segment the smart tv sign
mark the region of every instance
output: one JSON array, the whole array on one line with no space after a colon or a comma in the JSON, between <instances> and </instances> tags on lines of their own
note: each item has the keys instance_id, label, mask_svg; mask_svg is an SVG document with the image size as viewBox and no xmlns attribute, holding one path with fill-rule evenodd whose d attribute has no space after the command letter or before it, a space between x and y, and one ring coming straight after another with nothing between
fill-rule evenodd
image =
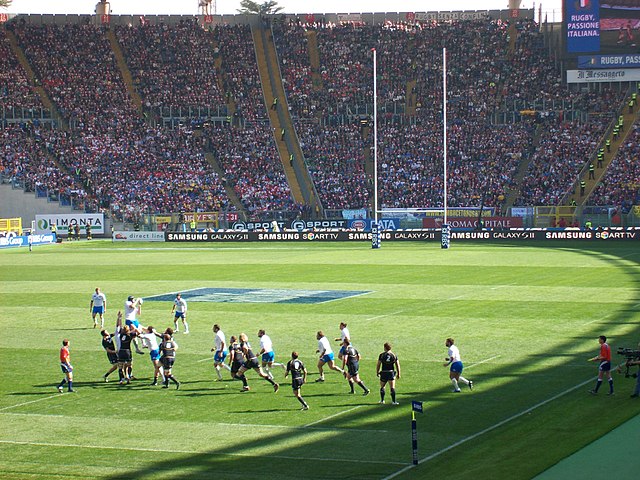
<instances>
[{"instance_id":1,"label":"smart tv sign","mask_svg":"<svg viewBox=\"0 0 640 480\"><path fill-rule=\"evenodd\" d=\"M594 52L600 51L600 25L599 0L565 0L565 19L567 46L567 51L571 53Z\"/></svg>"}]
</instances>

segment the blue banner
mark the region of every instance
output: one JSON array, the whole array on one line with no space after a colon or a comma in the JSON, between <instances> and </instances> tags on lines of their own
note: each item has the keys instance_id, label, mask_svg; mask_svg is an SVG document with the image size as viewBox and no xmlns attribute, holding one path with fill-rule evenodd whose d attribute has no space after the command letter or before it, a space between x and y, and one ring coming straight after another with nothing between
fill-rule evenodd
<instances>
[{"instance_id":1,"label":"blue banner","mask_svg":"<svg viewBox=\"0 0 640 480\"><path fill-rule=\"evenodd\" d=\"M52 233L48 234L34 234L30 236L26 235L18 236L20 235L7 234L0 237L0 248L6 248L28 246L31 239L31 245L39 245L56 243L56 235Z\"/></svg>"},{"instance_id":2,"label":"blue banner","mask_svg":"<svg viewBox=\"0 0 640 480\"><path fill-rule=\"evenodd\" d=\"M566 22L567 50L569 53L600 52L600 25L599 0L566 0Z\"/></svg>"},{"instance_id":3,"label":"blue banner","mask_svg":"<svg viewBox=\"0 0 640 480\"><path fill-rule=\"evenodd\" d=\"M578 69L592 69L615 68L640 68L640 55L634 54L618 54L614 55L604 55L582 56L578 56Z\"/></svg>"}]
</instances>

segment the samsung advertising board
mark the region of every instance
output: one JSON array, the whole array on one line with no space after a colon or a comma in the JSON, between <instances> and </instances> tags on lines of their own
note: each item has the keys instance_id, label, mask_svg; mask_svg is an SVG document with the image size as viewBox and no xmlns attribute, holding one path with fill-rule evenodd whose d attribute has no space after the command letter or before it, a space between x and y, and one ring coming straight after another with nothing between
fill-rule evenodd
<instances>
[{"instance_id":1,"label":"samsung advertising board","mask_svg":"<svg viewBox=\"0 0 640 480\"><path fill-rule=\"evenodd\" d=\"M451 230L449 237L452 242L461 241L490 242L503 241L513 242L528 241L567 241L571 240L588 241L610 241L614 240L629 241L640 241L640 226L630 228L618 228L599 230L524 228L497 230ZM210 243L229 242L298 242L302 243L319 242L366 242L371 243L373 233L364 231L314 231L262 232L228 232L165 232L166 242ZM382 242L391 241L416 241L439 242L441 238L439 229L409 229L384 231L380 233Z\"/></svg>"}]
</instances>

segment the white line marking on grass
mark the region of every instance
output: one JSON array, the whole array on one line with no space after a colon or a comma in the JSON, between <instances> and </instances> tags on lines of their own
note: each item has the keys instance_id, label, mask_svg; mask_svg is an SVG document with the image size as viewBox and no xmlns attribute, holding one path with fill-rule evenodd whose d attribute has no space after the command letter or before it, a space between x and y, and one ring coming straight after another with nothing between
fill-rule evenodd
<instances>
[{"instance_id":1,"label":"white line marking on grass","mask_svg":"<svg viewBox=\"0 0 640 480\"><path fill-rule=\"evenodd\" d=\"M208 357L197 361L196 363L200 363L202 362L209 361L213 360L213 357Z\"/></svg>"},{"instance_id":2,"label":"white line marking on grass","mask_svg":"<svg viewBox=\"0 0 640 480\"><path fill-rule=\"evenodd\" d=\"M592 320L581 325L582 326L586 326L596 322L602 321L607 318L611 316L612 314L610 313L599 318Z\"/></svg>"},{"instance_id":3,"label":"white line marking on grass","mask_svg":"<svg viewBox=\"0 0 640 480\"><path fill-rule=\"evenodd\" d=\"M258 428L288 430L309 430L333 432L348 432L375 433L388 433L388 430L374 429L360 429L332 427L319 427L297 426L292 426L268 424L226 423L220 422L210 423L216 426L225 427L242 428L244 427L254 429ZM63 418L68 415L54 414L20 413L17 412L0 412L0 416L3 415L33 417L45 417L47 418L56 417Z\"/></svg>"},{"instance_id":4,"label":"white line marking on grass","mask_svg":"<svg viewBox=\"0 0 640 480\"><path fill-rule=\"evenodd\" d=\"M421 464L430 460L484 434L492 431L541 407L567 394L584 386L593 381L593 379L589 379L571 388L557 394L530 407L474 434L466 437L430 455L419 460L418 464ZM383 480L389 480L408 471L415 466L412 464L388 476L383 478Z\"/></svg>"},{"instance_id":5,"label":"white line marking on grass","mask_svg":"<svg viewBox=\"0 0 640 480\"><path fill-rule=\"evenodd\" d=\"M81 444L68 444L48 442L35 442L4 440L0 440L0 444L52 447L67 448L74 448L120 450L147 452L187 454L201 454L225 456L238 457L244 457L261 458L265 455L252 454L219 452L212 452L204 450L185 450L163 449L136 447L114 446L102 446ZM335 461L335 457L331 458L313 457L304 457L268 454L270 458L275 458L291 460L316 461ZM384 464L407 465L407 462L402 462L371 460L361 460L348 458L337 460L340 462L366 464Z\"/></svg>"},{"instance_id":6,"label":"white line marking on grass","mask_svg":"<svg viewBox=\"0 0 640 480\"><path fill-rule=\"evenodd\" d=\"M62 394L58 393L56 394L34 400L29 401L18 404L0 408L0 412L5 411L9 409L15 408L34 403L50 399L52 398L62 396L60 395Z\"/></svg>"},{"instance_id":7,"label":"white line marking on grass","mask_svg":"<svg viewBox=\"0 0 640 480\"><path fill-rule=\"evenodd\" d=\"M491 287L491 290L496 290L500 288L504 288L517 285L515 283L511 283L509 284L505 284L497 285L493 287Z\"/></svg>"},{"instance_id":8,"label":"white line marking on grass","mask_svg":"<svg viewBox=\"0 0 640 480\"><path fill-rule=\"evenodd\" d=\"M330 418L346 412L341 412L313 423L298 427L294 426L275 425L263 424L245 424L223 423L217 423L214 425L224 426L228 426L236 428L240 427L261 428L259 427L280 429L303 430L333 431L340 432L348 431L351 432L364 432L387 433L389 432L386 430L364 429L341 428L331 427L310 427L310 426ZM350 410L361 407L360 405Z\"/></svg>"},{"instance_id":9,"label":"white line marking on grass","mask_svg":"<svg viewBox=\"0 0 640 480\"><path fill-rule=\"evenodd\" d=\"M469 369L475 366L481 365L481 364L489 362L495 359L500 357L502 355L496 355L492 357L486 359L472 364L464 368Z\"/></svg>"},{"instance_id":10,"label":"white line marking on grass","mask_svg":"<svg viewBox=\"0 0 640 480\"><path fill-rule=\"evenodd\" d=\"M303 428L308 428L312 426L325 421L336 417L350 412L360 408L363 406L359 405L347 410L340 412L338 412L334 414L319 420L310 423L303 426Z\"/></svg>"},{"instance_id":11,"label":"white line marking on grass","mask_svg":"<svg viewBox=\"0 0 640 480\"><path fill-rule=\"evenodd\" d=\"M373 317L367 318L366 321L376 320L377 319L384 318L399 314L400 313L402 313L406 311L406 309L404 309L388 314L380 315Z\"/></svg>"}]
</instances>

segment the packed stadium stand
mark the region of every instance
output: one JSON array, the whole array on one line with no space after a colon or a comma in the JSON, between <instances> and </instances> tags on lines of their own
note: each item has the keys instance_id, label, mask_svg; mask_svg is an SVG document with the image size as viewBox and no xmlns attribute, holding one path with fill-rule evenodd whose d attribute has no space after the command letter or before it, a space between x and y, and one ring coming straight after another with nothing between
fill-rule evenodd
<instances>
[{"instance_id":1,"label":"packed stadium stand","mask_svg":"<svg viewBox=\"0 0 640 480\"><path fill-rule=\"evenodd\" d=\"M443 205L443 117L442 48L447 46L447 130L448 202L450 206L491 206L502 212L511 196L513 205L558 205L574 194L576 182L608 133L628 92L621 85L586 89L570 88L563 82L561 66L545 39L543 28L530 19L477 18L473 20L435 21L328 22L281 16L266 24L202 24L197 18L105 26L84 22L40 22L18 17L0 29L0 86L2 176L28 188L45 190L50 198L63 195L85 210L99 209L127 222L146 213L237 210L255 218L270 210L301 212L305 207L294 202L277 147L279 133L270 123L258 66L261 54L254 47L253 35L261 28L271 28L286 98L280 99L280 108L288 108L306 167L325 210L373 208L373 47L378 58L378 182L381 207L438 207ZM637 140L635 131L621 148L593 195L593 204L637 204ZM63 120L43 125L29 112L46 110L34 88L41 84ZM36 78L30 80L20 64L15 49L22 51ZM125 65L118 64L118 49L123 53ZM14 49L6 29L18 40ZM141 98L141 108L136 108L135 95Z\"/></svg>"}]
</instances>

